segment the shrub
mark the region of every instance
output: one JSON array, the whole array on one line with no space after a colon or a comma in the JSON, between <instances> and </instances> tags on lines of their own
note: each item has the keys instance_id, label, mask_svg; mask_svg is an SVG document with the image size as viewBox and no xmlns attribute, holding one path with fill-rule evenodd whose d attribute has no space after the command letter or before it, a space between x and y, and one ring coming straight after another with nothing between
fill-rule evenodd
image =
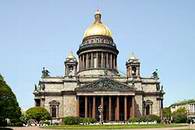
<instances>
[{"instance_id":1,"label":"shrub","mask_svg":"<svg viewBox=\"0 0 195 130\"><path fill-rule=\"evenodd\" d=\"M89 124L90 123L89 118L80 118L80 123L87 124Z\"/></svg>"},{"instance_id":2,"label":"shrub","mask_svg":"<svg viewBox=\"0 0 195 130\"><path fill-rule=\"evenodd\" d=\"M24 124L28 123L27 122L27 119L25 114L22 114L20 118L20 121Z\"/></svg>"},{"instance_id":3,"label":"shrub","mask_svg":"<svg viewBox=\"0 0 195 130\"><path fill-rule=\"evenodd\" d=\"M83 124L88 124L92 123L92 124L96 122L97 122L97 120L93 118L81 118L80 117L79 122Z\"/></svg>"},{"instance_id":4,"label":"shrub","mask_svg":"<svg viewBox=\"0 0 195 130\"><path fill-rule=\"evenodd\" d=\"M177 111L173 112L172 116L173 118L173 122L176 123L186 123L187 121L187 112L185 108L179 108Z\"/></svg>"},{"instance_id":5,"label":"shrub","mask_svg":"<svg viewBox=\"0 0 195 130\"><path fill-rule=\"evenodd\" d=\"M147 121L150 122L157 121L157 123L160 123L161 121L160 117L156 115L148 115L147 117Z\"/></svg>"},{"instance_id":6,"label":"shrub","mask_svg":"<svg viewBox=\"0 0 195 130\"><path fill-rule=\"evenodd\" d=\"M134 122L152 122L157 121L157 123L160 123L161 120L159 116L153 115L149 115L147 116L133 117L132 116L129 120L129 122L133 123Z\"/></svg>"},{"instance_id":7,"label":"shrub","mask_svg":"<svg viewBox=\"0 0 195 130\"><path fill-rule=\"evenodd\" d=\"M90 123L92 123L92 124L97 122L98 121L94 118L90 118Z\"/></svg>"},{"instance_id":8,"label":"shrub","mask_svg":"<svg viewBox=\"0 0 195 130\"><path fill-rule=\"evenodd\" d=\"M23 123L19 121L19 122L12 123L9 125L14 126L23 126Z\"/></svg>"},{"instance_id":9,"label":"shrub","mask_svg":"<svg viewBox=\"0 0 195 130\"><path fill-rule=\"evenodd\" d=\"M85 118L80 117L79 119L79 123L85 124L85 119L84 121Z\"/></svg>"},{"instance_id":10,"label":"shrub","mask_svg":"<svg viewBox=\"0 0 195 130\"><path fill-rule=\"evenodd\" d=\"M79 117L68 116L64 118L64 124L67 125L76 125L80 123L79 118Z\"/></svg>"},{"instance_id":11,"label":"shrub","mask_svg":"<svg viewBox=\"0 0 195 130\"><path fill-rule=\"evenodd\" d=\"M131 117L131 119L130 117L128 121L132 123L137 122L139 122L138 118L134 117Z\"/></svg>"},{"instance_id":12,"label":"shrub","mask_svg":"<svg viewBox=\"0 0 195 130\"><path fill-rule=\"evenodd\" d=\"M176 123L186 123L187 121L187 116L184 114L177 114L173 115L173 122Z\"/></svg>"},{"instance_id":13,"label":"shrub","mask_svg":"<svg viewBox=\"0 0 195 130\"><path fill-rule=\"evenodd\" d=\"M163 108L163 118L169 120L171 120L171 113L172 115L170 107L165 107L167 108Z\"/></svg>"},{"instance_id":14,"label":"shrub","mask_svg":"<svg viewBox=\"0 0 195 130\"><path fill-rule=\"evenodd\" d=\"M141 122L147 122L147 116L142 116L138 118L138 121Z\"/></svg>"},{"instance_id":15,"label":"shrub","mask_svg":"<svg viewBox=\"0 0 195 130\"><path fill-rule=\"evenodd\" d=\"M29 109L26 111L26 117L29 121L29 119L33 119L37 121L38 121L38 124L41 120L45 121L43 120L50 120L51 118L50 114L49 113L45 108L41 107L33 107Z\"/></svg>"}]
</instances>

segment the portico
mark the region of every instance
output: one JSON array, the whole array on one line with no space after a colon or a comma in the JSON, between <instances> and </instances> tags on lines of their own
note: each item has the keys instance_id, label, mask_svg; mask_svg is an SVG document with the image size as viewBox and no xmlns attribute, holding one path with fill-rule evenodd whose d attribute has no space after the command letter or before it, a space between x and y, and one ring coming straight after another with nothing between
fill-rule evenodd
<instances>
[{"instance_id":1,"label":"portico","mask_svg":"<svg viewBox=\"0 0 195 130\"><path fill-rule=\"evenodd\" d=\"M99 96L96 95L92 96L78 96L77 99L77 104L78 102L77 109L77 115L80 117L89 117L98 119L99 117L98 106L100 106L100 104L103 108L103 117L104 121L127 121L130 117L134 117L135 112L134 101L134 96Z\"/></svg>"},{"instance_id":2,"label":"portico","mask_svg":"<svg viewBox=\"0 0 195 130\"><path fill-rule=\"evenodd\" d=\"M135 97L134 89L130 87L110 79L106 78L105 79L101 79L90 84L81 87L77 89L77 116L82 117L89 117L99 119L99 115L98 108L101 105L103 108L103 117L104 121L127 121L130 117L134 117L135 115Z\"/></svg>"}]
</instances>

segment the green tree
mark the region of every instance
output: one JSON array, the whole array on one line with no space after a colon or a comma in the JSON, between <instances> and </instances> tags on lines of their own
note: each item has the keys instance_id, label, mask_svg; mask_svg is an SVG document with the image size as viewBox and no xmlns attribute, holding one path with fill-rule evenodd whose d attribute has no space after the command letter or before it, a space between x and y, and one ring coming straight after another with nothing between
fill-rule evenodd
<instances>
[{"instance_id":1,"label":"green tree","mask_svg":"<svg viewBox=\"0 0 195 130\"><path fill-rule=\"evenodd\" d=\"M0 80L4 80L3 76L0 74Z\"/></svg>"},{"instance_id":2,"label":"green tree","mask_svg":"<svg viewBox=\"0 0 195 130\"><path fill-rule=\"evenodd\" d=\"M25 112L24 114L23 112L20 118L20 120L23 124L27 124L27 120Z\"/></svg>"},{"instance_id":3,"label":"green tree","mask_svg":"<svg viewBox=\"0 0 195 130\"><path fill-rule=\"evenodd\" d=\"M178 110L172 113L173 121L175 123L186 123L187 121L187 112L185 108L183 107L178 109L176 109Z\"/></svg>"},{"instance_id":4,"label":"green tree","mask_svg":"<svg viewBox=\"0 0 195 130\"><path fill-rule=\"evenodd\" d=\"M15 95L12 91L10 87L9 87L1 74L0 75L0 126L5 125L6 125L5 123L5 119L9 118L12 124L10 125L14 125L19 124L17 123L21 121L19 119L21 115L21 110L19 106Z\"/></svg>"},{"instance_id":5,"label":"green tree","mask_svg":"<svg viewBox=\"0 0 195 130\"><path fill-rule=\"evenodd\" d=\"M169 120L171 119L171 113L172 115L171 110L169 107L165 107L164 109L163 107L163 117Z\"/></svg>"},{"instance_id":6,"label":"green tree","mask_svg":"<svg viewBox=\"0 0 195 130\"><path fill-rule=\"evenodd\" d=\"M43 120L50 120L51 118L50 114L49 113L45 108L41 107L31 107L33 108L29 108L26 112L26 117L28 120L31 119L36 119L34 120L38 121L38 124L41 120L45 121Z\"/></svg>"}]
</instances>

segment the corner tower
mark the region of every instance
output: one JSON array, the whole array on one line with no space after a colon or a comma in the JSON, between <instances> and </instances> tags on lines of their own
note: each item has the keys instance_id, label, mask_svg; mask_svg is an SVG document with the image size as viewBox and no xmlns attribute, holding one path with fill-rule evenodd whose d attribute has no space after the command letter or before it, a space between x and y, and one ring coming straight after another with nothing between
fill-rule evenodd
<instances>
[{"instance_id":1,"label":"corner tower","mask_svg":"<svg viewBox=\"0 0 195 130\"><path fill-rule=\"evenodd\" d=\"M98 9L95 14L95 20L87 29L84 34L84 36L81 44L78 51L77 52L79 59L79 68L78 75L106 75L104 74L112 75L116 75L118 74L117 67L117 56L119 52L117 49L112 37L112 34L110 30L107 26L102 23L101 18L101 14Z\"/></svg>"},{"instance_id":2,"label":"corner tower","mask_svg":"<svg viewBox=\"0 0 195 130\"><path fill-rule=\"evenodd\" d=\"M126 63L127 73L127 78L140 78L140 63L138 58L132 53L132 54Z\"/></svg>"},{"instance_id":3,"label":"corner tower","mask_svg":"<svg viewBox=\"0 0 195 130\"><path fill-rule=\"evenodd\" d=\"M64 63L65 67L65 76L72 77L72 76L76 76L77 70L77 64L78 64L77 60L73 54L72 51L68 54L68 55Z\"/></svg>"}]
</instances>

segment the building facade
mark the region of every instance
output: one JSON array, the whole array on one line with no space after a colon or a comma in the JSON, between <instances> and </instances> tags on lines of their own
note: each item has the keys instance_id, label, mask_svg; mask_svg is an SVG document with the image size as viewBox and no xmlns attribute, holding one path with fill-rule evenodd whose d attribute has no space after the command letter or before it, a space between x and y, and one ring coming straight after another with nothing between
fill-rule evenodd
<instances>
[{"instance_id":1,"label":"building facade","mask_svg":"<svg viewBox=\"0 0 195 130\"><path fill-rule=\"evenodd\" d=\"M56 77L49 76L49 71L44 68L42 72L42 77L37 87L37 84L33 93L35 97L35 105L45 107L50 113L53 118L59 119L68 116L90 117L98 119L99 115L98 107L102 106L102 113L104 121L126 121L131 117L154 114L155 115L161 116L163 105L163 98L164 92L162 86L161 88L157 72L155 72L149 77L142 77L140 74L140 61L136 56L132 55L126 62L126 75L121 75L118 70L117 57L119 53L117 46L114 42L110 29L101 22L101 15L98 10L95 14L95 20L86 30L82 41L77 52L78 59L74 56L72 52L68 55L64 63L65 67L64 76Z\"/></svg>"},{"instance_id":2,"label":"building facade","mask_svg":"<svg viewBox=\"0 0 195 130\"><path fill-rule=\"evenodd\" d=\"M193 119L195 122L195 100L191 99L193 100L185 100L171 105L170 108L171 112L174 112L181 108L185 108L187 112L187 118L189 119Z\"/></svg>"}]
</instances>

